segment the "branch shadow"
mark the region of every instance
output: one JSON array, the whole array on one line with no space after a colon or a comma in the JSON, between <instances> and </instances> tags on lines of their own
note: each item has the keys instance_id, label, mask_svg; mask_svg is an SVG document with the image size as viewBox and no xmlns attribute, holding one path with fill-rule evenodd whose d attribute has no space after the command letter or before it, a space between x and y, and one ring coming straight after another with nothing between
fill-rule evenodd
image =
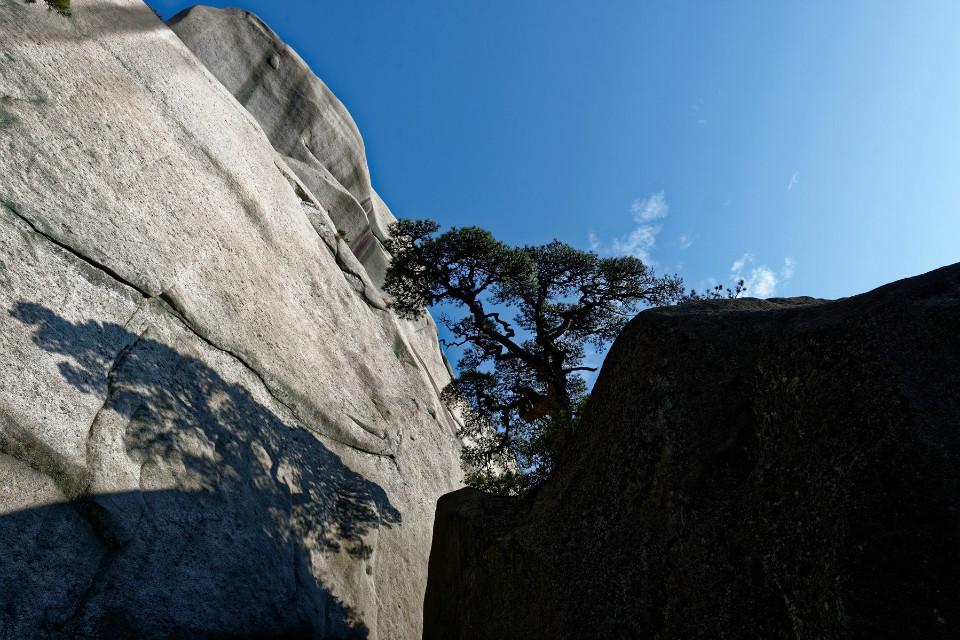
<instances>
[{"instance_id":1,"label":"branch shadow","mask_svg":"<svg viewBox=\"0 0 960 640\"><path fill-rule=\"evenodd\" d=\"M75 491L74 500L0 516L0 637L206 637L215 638L308 637L367 638L368 628L316 576L314 561L330 553L345 552L361 572L374 553L364 537L402 521L381 487L351 470L312 433L285 422L238 383L228 381L200 359L183 354L158 339L134 334L118 324L92 321L71 322L39 304L19 302L8 313L32 329L32 341L45 351L63 356L58 373L76 389L107 399L89 435L87 464L93 474L138 473L139 490L94 495L86 490ZM78 480L62 478L63 465L47 457L19 456L19 461L54 479L61 488L76 486ZM0 451L16 458L15 447Z\"/></svg>"}]
</instances>

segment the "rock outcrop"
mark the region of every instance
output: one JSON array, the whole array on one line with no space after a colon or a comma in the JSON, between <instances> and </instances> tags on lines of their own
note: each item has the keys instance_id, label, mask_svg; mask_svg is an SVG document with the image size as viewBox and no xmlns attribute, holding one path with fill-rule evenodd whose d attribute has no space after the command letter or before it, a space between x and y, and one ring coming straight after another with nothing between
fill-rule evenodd
<instances>
[{"instance_id":1,"label":"rock outcrop","mask_svg":"<svg viewBox=\"0 0 960 640\"><path fill-rule=\"evenodd\" d=\"M960 325L960 264L835 302L809 299L715 301L640 313L616 341L599 376L583 421L556 473L537 494L522 500L499 498L464 489L441 498L438 507L425 608L425 639L651 638L692 639L954 638L960 636Z\"/></svg>"},{"instance_id":2,"label":"rock outcrop","mask_svg":"<svg viewBox=\"0 0 960 640\"><path fill-rule=\"evenodd\" d=\"M431 323L402 323L386 309L378 287L384 259L378 243L391 216L371 187L361 140L344 108L294 55L252 17L227 12L217 28L231 29L237 19L262 31L279 57L277 83L258 67L213 74L148 7L136 0L73 0L70 20L35 4L9 0L0 3L0 391L0 638L356 637L385 639L419 637L435 499L461 485L456 427L437 395L449 378ZM247 33L223 33L221 55L236 61L259 50L237 51ZM243 106L231 93L238 77L250 90ZM307 140L302 154L293 140Z\"/></svg>"}]
</instances>

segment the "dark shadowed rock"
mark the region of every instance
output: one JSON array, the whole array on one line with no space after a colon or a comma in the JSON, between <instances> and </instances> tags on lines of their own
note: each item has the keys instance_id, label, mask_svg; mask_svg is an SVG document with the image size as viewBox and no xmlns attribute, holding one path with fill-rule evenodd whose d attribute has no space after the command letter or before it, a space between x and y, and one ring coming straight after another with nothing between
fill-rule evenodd
<instances>
[{"instance_id":1,"label":"dark shadowed rock","mask_svg":"<svg viewBox=\"0 0 960 640\"><path fill-rule=\"evenodd\" d=\"M425 638L801 638L956 638L960 634L960 267L956 265L835 302L801 299L719 301L642 312L618 338L599 377L584 420L556 474L536 496L509 502L464 489L439 500L425 607Z\"/></svg>"}]
</instances>

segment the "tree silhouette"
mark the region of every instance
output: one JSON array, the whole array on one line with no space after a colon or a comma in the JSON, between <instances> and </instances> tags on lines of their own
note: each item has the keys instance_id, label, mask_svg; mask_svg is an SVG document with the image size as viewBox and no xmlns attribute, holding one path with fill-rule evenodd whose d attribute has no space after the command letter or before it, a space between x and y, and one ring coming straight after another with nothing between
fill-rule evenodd
<instances>
[{"instance_id":1,"label":"tree silhouette","mask_svg":"<svg viewBox=\"0 0 960 640\"><path fill-rule=\"evenodd\" d=\"M466 312L460 319L441 318L455 339L447 344L467 347L459 363L460 378L444 392L448 400L466 407L463 457L468 469L468 483L497 493L517 493L540 483L551 469L562 444L575 425L588 388L581 373L596 370L584 364L588 345L600 350L613 340L641 305L659 305L679 301L684 293L681 280L675 276L660 277L635 257L601 257L557 241L541 246L510 247L496 240L489 232L473 227L453 229L436 236L439 226L431 220L404 220L393 225L387 247L394 258L386 276L385 291L393 298L392 307L402 316L418 317L428 305L453 304Z\"/></svg>"}]
</instances>

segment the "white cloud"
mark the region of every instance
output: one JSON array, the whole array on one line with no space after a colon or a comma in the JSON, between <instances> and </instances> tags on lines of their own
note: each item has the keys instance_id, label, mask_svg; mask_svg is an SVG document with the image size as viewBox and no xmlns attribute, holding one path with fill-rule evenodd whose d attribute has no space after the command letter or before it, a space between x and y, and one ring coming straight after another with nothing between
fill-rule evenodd
<instances>
[{"instance_id":1,"label":"white cloud","mask_svg":"<svg viewBox=\"0 0 960 640\"><path fill-rule=\"evenodd\" d=\"M590 251L595 252L600 252L600 245L599 240L596 234L591 230L588 235L588 246Z\"/></svg>"},{"instance_id":2,"label":"white cloud","mask_svg":"<svg viewBox=\"0 0 960 640\"><path fill-rule=\"evenodd\" d=\"M734 261L730 270L732 281L744 280L747 295L751 297L766 298L775 296L777 285L792 278L795 272L796 263L792 257L786 257L780 270L779 275L765 265L755 265L755 257L750 253L745 253L742 257Z\"/></svg>"},{"instance_id":3,"label":"white cloud","mask_svg":"<svg viewBox=\"0 0 960 640\"><path fill-rule=\"evenodd\" d=\"M636 257L647 263L651 262L650 252L654 247L656 243L656 237L660 229L658 227L650 225L641 225L636 228L626 236L612 239L611 253L618 255L627 255Z\"/></svg>"},{"instance_id":4,"label":"white cloud","mask_svg":"<svg viewBox=\"0 0 960 640\"><path fill-rule=\"evenodd\" d=\"M631 206L631 211L634 215L634 219L638 224L664 218L669 214L669 208L666 202L664 192L661 191L642 199L635 199Z\"/></svg>"},{"instance_id":5,"label":"white cloud","mask_svg":"<svg viewBox=\"0 0 960 640\"><path fill-rule=\"evenodd\" d=\"M686 234L681 234L678 239L678 245L680 249L687 249L691 247L693 243L692 239Z\"/></svg>"},{"instance_id":6,"label":"white cloud","mask_svg":"<svg viewBox=\"0 0 960 640\"><path fill-rule=\"evenodd\" d=\"M746 280L747 291L754 297L763 298L768 298L774 295L778 283L776 275L768 268L762 265L751 270L749 277Z\"/></svg>"},{"instance_id":7,"label":"white cloud","mask_svg":"<svg viewBox=\"0 0 960 640\"><path fill-rule=\"evenodd\" d=\"M630 208L636 227L627 235L614 238L608 246L604 246L592 231L588 236L588 243L590 250L601 254L633 256L648 264L654 264L651 254L655 246L661 227L653 222L665 218L669 212L669 207L666 201L664 192L660 191L645 198L635 199L631 204Z\"/></svg>"},{"instance_id":8,"label":"white cloud","mask_svg":"<svg viewBox=\"0 0 960 640\"><path fill-rule=\"evenodd\" d=\"M749 253L745 253L742 258L735 261L731 267L731 273L735 274L739 274L743 269L745 265L754 261L753 255Z\"/></svg>"},{"instance_id":9,"label":"white cloud","mask_svg":"<svg viewBox=\"0 0 960 640\"><path fill-rule=\"evenodd\" d=\"M793 189L797 185L799 177L799 172L794 172L791 176L788 183L786 187L788 191Z\"/></svg>"},{"instance_id":10,"label":"white cloud","mask_svg":"<svg viewBox=\"0 0 960 640\"><path fill-rule=\"evenodd\" d=\"M780 273L782 279L787 280L791 279L795 273L796 261L791 257L787 257L784 259L784 263Z\"/></svg>"}]
</instances>

